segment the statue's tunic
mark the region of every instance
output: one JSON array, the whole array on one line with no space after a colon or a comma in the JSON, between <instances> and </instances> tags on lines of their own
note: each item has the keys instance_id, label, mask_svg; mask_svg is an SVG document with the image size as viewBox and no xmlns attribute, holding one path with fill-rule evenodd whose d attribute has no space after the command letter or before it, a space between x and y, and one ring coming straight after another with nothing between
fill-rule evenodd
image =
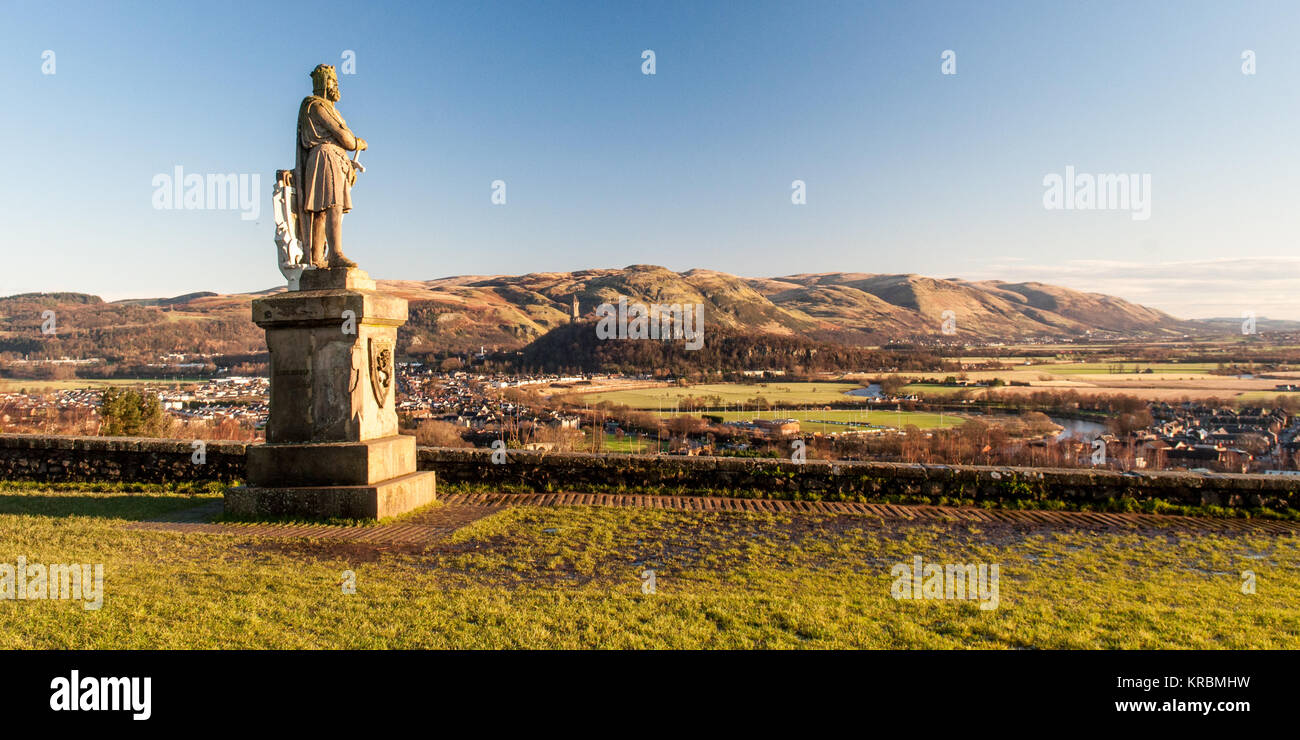
<instances>
[{"instance_id":1,"label":"statue's tunic","mask_svg":"<svg viewBox=\"0 0 1300 740\"><path fill-rule=\"evenodd\" d=\"M355 176L352 166L346 155L346 150L356 149L356 139L333 105L326 99L311 95L302 102L298 119L298 137L297 160L300 206L305 211L317 212L341 205L344 212L350 211L352 206L350 192Z\"/></svg>"}]
</instances>

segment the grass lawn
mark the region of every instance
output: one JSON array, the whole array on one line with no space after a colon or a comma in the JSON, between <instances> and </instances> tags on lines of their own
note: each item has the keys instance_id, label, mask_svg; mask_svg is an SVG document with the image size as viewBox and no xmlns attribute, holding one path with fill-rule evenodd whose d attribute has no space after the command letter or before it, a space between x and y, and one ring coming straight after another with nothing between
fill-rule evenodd
<instances>
[{"instance_id":1,"label":"grass lawn","mask_svg":"<svg viewBox=\"0 0 1300 740\"><path fill-rule=\"evenodd\" d=\"M619 439L611 434L605 434L603 440L603 448L605 452L622 453L653 453L657 444L661 452L667 452L669 448L668 440L660 440L629 436ZM591 445L591 434L589 429L586 435L587 445L583 450L589 450Z\"/></svg>"},{"instance_id":2,"label":"grass lawn","mask_svg":"<svg viewBox=\"0 0 1300 740\"><path fill-rule=\"evenodd\" d=\"M156 492L123 494L4 489L0 494L0 562L104 563L104 608L92 612L71 601L0 601L0 649L17 648L965 648L1300 648L1300 537L1074 532L989 525L880 521L869 517L686 512L604 507L512 508L478 521L426 550L124 529L128 520L213 498ZM1000 567L998 608L982 612L975 601L912 601L891 599L891 567L916 555L931 563L992 563ZM1241 593L1242 570L1256 573L1257 594ZM641 572L654 569L657 593L643 594ZM355 594L342 593L343 571L355 572Z\"/></svg>"}]
</instances>

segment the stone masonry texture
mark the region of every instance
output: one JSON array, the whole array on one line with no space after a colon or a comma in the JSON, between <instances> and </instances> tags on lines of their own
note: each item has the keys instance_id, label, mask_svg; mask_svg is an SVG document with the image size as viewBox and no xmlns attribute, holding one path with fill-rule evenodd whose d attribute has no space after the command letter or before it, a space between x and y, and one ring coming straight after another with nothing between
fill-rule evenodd
<instances>
[{"instance_id":1,"label":"stone masonry texture","mask_svg":"<svg viewBox=\"0 0 1300 740\"><path fill-rule=\"evenodd\" d=\"M418 469L437 472L442 484L469 483L540 491L661 491L679 495L718 495L765 499L840 501L872 501L894 496L1026 502L1054 500L1082 503L1125 497L1143 500L1158 499L1177 504L1245 507L1300 508L1300 478L1279 476L1166 472L1127 474L1108 470L1019 468L809 460L802 464L776 459L565 453L508 450L504 464L492 463L492 449L419 448ZM192 441L131 438L0 435L0 479L47 481L119 481L123 482L244 481L247 443L206 441L206 464L194 465Z\"/></svg>"}]
</instances>

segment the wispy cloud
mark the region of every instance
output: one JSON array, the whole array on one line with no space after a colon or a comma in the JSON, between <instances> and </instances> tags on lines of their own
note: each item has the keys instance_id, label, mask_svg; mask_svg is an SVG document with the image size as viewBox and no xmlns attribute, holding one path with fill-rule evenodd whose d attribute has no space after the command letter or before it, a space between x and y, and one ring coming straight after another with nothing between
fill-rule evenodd
<instances>
[{"instance_id":1,"label":"wispy cloud","mask_svg":"<svg viewBox=\"0 0 1300 740\"><path fill-rule=\"evenodd\" d=\"M1038 265L1012 259L998 260L971 274L971 279L996 279L1011 282L1034 281L1059 285L1078 290L1108 294L1153 307L1183 318L1240 317L1243 311L1250 310L1260 317L1300 320L1300 257L1261 257L1183 262L1148 262L1101 260L1071 260L1055 265Z\"/></svg>"}]
</instances>

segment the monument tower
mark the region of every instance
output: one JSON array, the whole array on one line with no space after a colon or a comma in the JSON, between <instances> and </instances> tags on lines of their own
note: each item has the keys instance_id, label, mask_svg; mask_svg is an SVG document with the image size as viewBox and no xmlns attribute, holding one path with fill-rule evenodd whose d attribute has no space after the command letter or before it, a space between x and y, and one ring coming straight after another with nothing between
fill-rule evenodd
<instances>
[{"instance_id":1,"label":"monument tower","mask_svg":"<svg viewBox=\"0 0 1300 740\"><path fill-rule=\"evenodd\" d=\"M312 72L313 94L302 101L298 116L295 169L278 171L274 197L280 265L290 290L252 301L252 320L266 331L271 373L270 408L265 444L250 446L247 457L247 486L228 490L224 501L227 513L249 516L291 516L377 519L402 513L435 500L435 473L417 471L415 437L399 435L396 402L396 330L408 320L407 301L378 290L374 281L341 251L341 215L351 209L351 189L362 169L356 157L369 145L351 132L333 105L340 97L334 68L321 64Z\"/></svg>"}]
</instances>

